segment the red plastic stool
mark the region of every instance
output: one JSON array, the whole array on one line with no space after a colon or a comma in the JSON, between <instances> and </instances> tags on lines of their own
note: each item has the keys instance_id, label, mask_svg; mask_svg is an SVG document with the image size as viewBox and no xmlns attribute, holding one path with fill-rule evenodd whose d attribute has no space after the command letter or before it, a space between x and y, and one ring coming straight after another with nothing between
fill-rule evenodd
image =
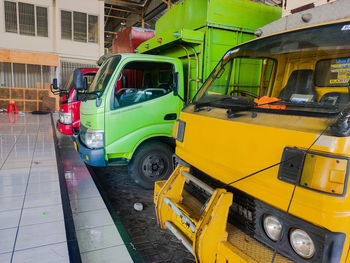
<instances>
[{"instance_id":1,"label":"red plastic stool","mask_svg":"<svg viewBox=\"0 0 350 263\"><path fill-rule=\"evenodd\" d=\"M17 107L15 103L9 103L8 106L7 111L8 113L13 112L16 114L18 114L17 109Z\"/></svg>"}]
</instances>

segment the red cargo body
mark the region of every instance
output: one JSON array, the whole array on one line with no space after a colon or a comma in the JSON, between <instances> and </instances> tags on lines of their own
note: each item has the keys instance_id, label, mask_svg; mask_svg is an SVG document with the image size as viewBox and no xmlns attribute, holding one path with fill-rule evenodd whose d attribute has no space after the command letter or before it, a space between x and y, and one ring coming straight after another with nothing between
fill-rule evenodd
<instances>
[{"instance_id":1,"label":"red cargo body","mask_svg":"<svg viewBox=\"0 0 350 263\"><path fill-rule=\"evenodd\" d=\"M116 54L117 53L135 53L135 49L143 42L153 37L154 37L154 32L153 30L135 27L126 27L126 29L120 32L118 32L113 40L112 51L112 53Z\"/></svg>"},{"instance_id":2,"label":"red cargo body","mask_svg":"<svg viewBox=\"0 0 350 263\"><path fill-rule=\"evenodd\" d=\"M77 91L73 87L73 77L74 73L73 71L65 87L65 91L60 93L60 107L59 118L57 121L57 129L61 134L69 135L78 134L79 130L80 118L80 107L81 101L77 99ZM88 79L88 85L90 85L94 76L95 76L98 70L97 68L81 68L84 79ZM66 117L68 121L63 121Z\"/></svg>"}]
</instances>

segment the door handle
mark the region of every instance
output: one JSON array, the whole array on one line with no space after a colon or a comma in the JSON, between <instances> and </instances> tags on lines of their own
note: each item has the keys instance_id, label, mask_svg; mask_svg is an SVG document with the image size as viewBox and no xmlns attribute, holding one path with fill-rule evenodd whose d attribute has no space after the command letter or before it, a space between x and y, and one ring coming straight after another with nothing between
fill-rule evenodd
<instances>
[{"instance_id":1,"label":"door handle","mask_svg":"<svg viewBox=\"0 0 350 263\"><path fill-rule=\"evenodd\" d=\"M177 114L175 113L169 113L164 116L164 120L176 120L177 118Z\"/></svg>"}]
</instances>

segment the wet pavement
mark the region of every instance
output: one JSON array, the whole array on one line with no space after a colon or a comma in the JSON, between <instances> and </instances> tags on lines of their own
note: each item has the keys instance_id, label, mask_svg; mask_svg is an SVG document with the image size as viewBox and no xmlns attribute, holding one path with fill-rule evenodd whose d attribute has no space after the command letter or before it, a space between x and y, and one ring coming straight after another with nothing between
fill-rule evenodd
<instances>
[{"instance_id":1,"label":"wet pavement","mask_svg":"<svg viewBox=\"0 0 350 263\"><path fill-rule=\"evenodd\" d=\"M98 168L94 167L95 178L98 182L103 190L113 210L114 210L130 238L131 246L135 248L136 252L143 261L147 263L173 262L180 263L190 263L195 262L194 258L169 230L161 230L157 223L153 201L153 190L146 190L137 186L128 175L126 167L118 167ZM133 208L135 202L139 202L143 204L143 211L137 211Z\"/></svg>"}]
</instances>

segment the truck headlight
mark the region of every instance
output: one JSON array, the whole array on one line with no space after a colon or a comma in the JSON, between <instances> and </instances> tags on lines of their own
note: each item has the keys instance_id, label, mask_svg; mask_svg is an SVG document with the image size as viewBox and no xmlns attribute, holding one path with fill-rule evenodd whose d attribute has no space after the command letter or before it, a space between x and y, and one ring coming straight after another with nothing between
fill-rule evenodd
<instances>
[{"instance_id":1,"label":"truck headlight","mask_svg":"<svg viewBox=\"0 0 350 263\"><path fill-rule=\"evenodd\" d=\"M83 137L82 135L82 140L88 148L102 148L104 145L104 131L102 130L93 130L87 129L84 135Z\"/></svg>"},{"instance_id":2,"label":"truck headlight","mask_svg":"<svg viewBox=\"0 0 350 263\"><path fill-rule=\"evenodd\" d=\"M72 122L72 114L70 113L59 112L59 121L63 124L71 124Z\"/></svg>"},{"instance_id":3,"label":"truck headlight","mask_svg":"<svg viewBox=\"0 0 350 263\"><path fill-rule=\"evenodd\" d=\"M274 241L276 241L279 239L282 226L278 219L275 217L271 215L265 215L264 219L263 220L263 225L265 232L270 239Z\"/></svg>"},{"instance_id":4,"label":"truck headlight","mask_svg":"<svg viewBox=\"0 0 350 263\"><path fill-rule=\"evenodd\" d=\"M290 242L293 249L298 255L306 259L308 259L312 257L315 253L315 247L313 242L309 235L304 231L300 229L295 229L291 231L290 236Z\"/></svg>"}]
</instances>

